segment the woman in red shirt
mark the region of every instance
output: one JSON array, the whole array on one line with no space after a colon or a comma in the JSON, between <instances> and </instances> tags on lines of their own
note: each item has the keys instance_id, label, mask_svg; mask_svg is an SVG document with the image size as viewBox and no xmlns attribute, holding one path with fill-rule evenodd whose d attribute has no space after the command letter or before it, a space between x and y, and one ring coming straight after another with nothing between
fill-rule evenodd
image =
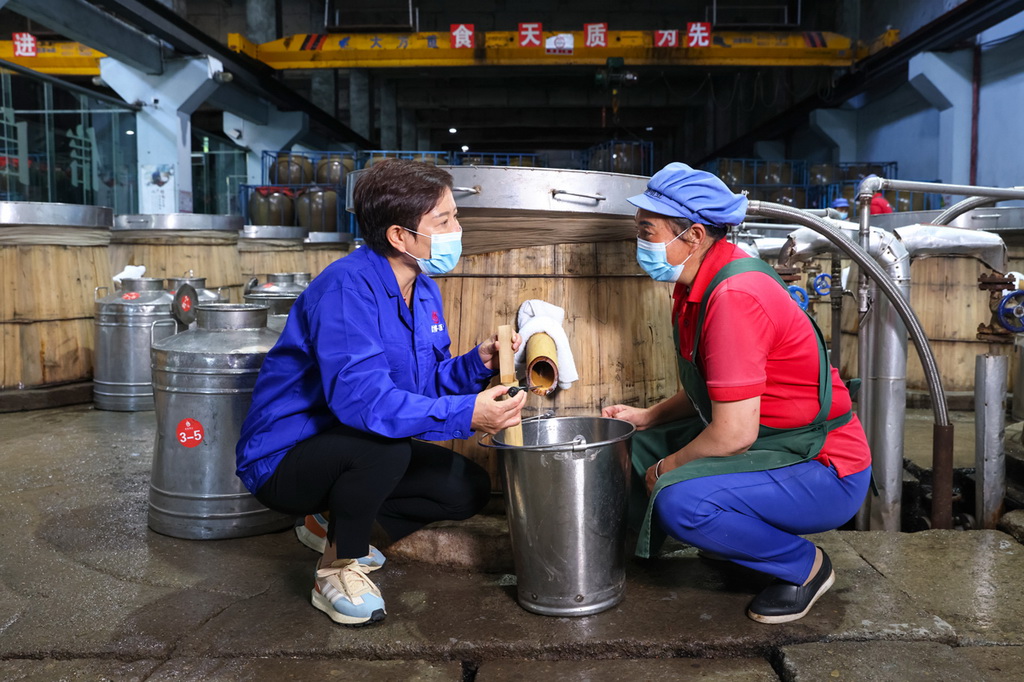
<instances>
[{"instance_id":1,"label":"woman in red shirt","mask_svg":"<svg viewBox=\"0 0 1024 682\"><path fill-rule=\"evenodd\" d=\"M663 532L705 551L778 578L751 602L747 614L758 622L775 623L801 619L836 579L827 553L799 535L833 530L851 518L864 501L870 478L870 455L862 427L851 409L850 397L836 370L828 365L823 338L810 318L797 306L772 268L723 240L729 226L743 222L747 198L732 193L716 176L674 162L653 176L645 193L628 200L637 207L638 262L654 280L675 282L673 316L682 391L648 409L616 405L604 409L603 416L624 419L638 427L633 443L633 468L644 477L650 499L637 553L645 557L650 551L652 517Z\"/></svg>"}]
</instances>

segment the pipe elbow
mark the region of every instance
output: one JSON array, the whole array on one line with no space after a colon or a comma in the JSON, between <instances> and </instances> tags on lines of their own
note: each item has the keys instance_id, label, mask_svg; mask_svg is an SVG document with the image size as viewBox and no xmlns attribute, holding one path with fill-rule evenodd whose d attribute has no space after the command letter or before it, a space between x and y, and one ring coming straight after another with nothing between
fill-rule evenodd
<instances>
[{"instance_id":1,"label":"pipe elbow","mask_svg":"<svg viewBox=\"0 0 1024 682\"><path fill-rule=\"evenodd\" d=\"M885 185L884 179L875 176L864 179L859 186L857 192L857 198L859 202L864 202L866 198L868 200L883 189Z\"/></svg>"}]
</instances>

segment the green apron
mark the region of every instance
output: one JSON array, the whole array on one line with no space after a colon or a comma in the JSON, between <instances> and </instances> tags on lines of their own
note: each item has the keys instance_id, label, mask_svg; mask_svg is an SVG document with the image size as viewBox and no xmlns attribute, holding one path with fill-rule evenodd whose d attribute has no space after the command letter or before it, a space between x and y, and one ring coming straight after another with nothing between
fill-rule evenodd
<instances>
[{"instance_id":1,"label":"green apron","mask_svg":"<svg viewBox=\"0 0 1024 682\"><path fill-rule=\"evenodd\" d=\"M832 379L823 336L813 319L809 318L815 331L819 349L819 412L807 426L785 429L760 426L757 439L746 452L732 456L699 458L663 474L658 480L647 503L635 554L645 558L658 549L665 538L663 532L651 522L654 500L662 489L675 483L701 477L733 473L763 471L786 467L814 458L819 454L829 432L848 423L852 416L852 410L831 420L827 419L832 402ZM782 287L786 286L774 269L760 259L745 258L727 263L711 281L700 303L691 362L678 355L679 380L700 416L673 422L635 433L632 440L632 464L641 485L633 485L634 503L641 502L646 495L645 472L660 459L678 450L698 436L711 420L711 404L706 383L697 366L697 353L708 301L715 288L730 276L758 270L772 276ZM674 325L675 346L680 347L678 325Z\"/></svg>"}]
</instances>

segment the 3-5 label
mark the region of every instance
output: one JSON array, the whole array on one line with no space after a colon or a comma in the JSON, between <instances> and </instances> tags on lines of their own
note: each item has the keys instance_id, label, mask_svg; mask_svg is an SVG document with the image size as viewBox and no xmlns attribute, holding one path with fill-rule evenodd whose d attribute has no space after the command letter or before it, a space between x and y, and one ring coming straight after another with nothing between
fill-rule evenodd
<instances>
[{"instance_id":1,"label":"3-5 label","mask_svg":"<svg viewBox=\"0 0 1024 682\"><path fill-rule=\"evenodd\" d=\"M185 447L192 448L200 444L204 437L204 430L202 425L198 420L188 418L180 421L177 426L176 435L179 444Z\"/></svg>"}]
</instances>

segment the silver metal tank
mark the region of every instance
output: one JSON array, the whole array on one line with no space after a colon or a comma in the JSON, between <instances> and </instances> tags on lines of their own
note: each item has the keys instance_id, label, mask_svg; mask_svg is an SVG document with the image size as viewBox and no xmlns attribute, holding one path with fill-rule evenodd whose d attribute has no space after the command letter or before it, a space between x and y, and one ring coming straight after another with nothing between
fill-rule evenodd
<instances>
[{"instance_id":1,"label":"silver metal tank","mask_svg":"<svg viewBox=\"0 0 1024 682\"><path fill-rule=\"evenodd\" d=\"M148 526L160 534L189 539L216 539L242 537L284 529L292 524L293 518L264 508L244 487L236 474L235 448L250 403L252 391L265 356L276 341L278 335L267 328L267 308L249 304L210 303L197 305L197 328L154 342L151 353L157 427L149 500Z\"/></svg>"},{"instance_id":2,"label":"silver metal tank","mask_svg":"<svg viewBox=\"0 0 1024 682\"><path fill-rule=\"evenodd\" d=\"M283 330L289 312L296 299L306 288L308 281L304 284L299 284L295 282L296 275L307 273L275 273L267 276L267 282L261 285L251 282L243 296L246 303L264 304L269 307L268 327L279 333Z\"/></svg>"},{"instance_id":3,"label":"silver metal tank","mask_svg":"<svg viewBox=\"0 0 1024 682\"><path fill-rule=\"evenodd\" d=\"M298 296L286 295L265 295L245 294L244 299L246 303L268 307L268 317L267 328L279 333L283 330L290 311Z\"/></svg>"},{"instance_id":4,"label":"silver metal tank","mask_svg":"<svg viewBox=\"0 0 1024 682\"><path fill-rule=\"evenodd\" d=\"M159 339L174 333L175 325L153 325L161 321L173 321L171 310L173 295L165 290L164 280L156 278L124 278L121 283L121 288L101 298L98 294L108 287L96 287L95 294L94 402L96 409L118 411L137 411L152 410L154 406L150 366L149 350L152 339Z\"/></svg>"},{"instance_id":5,"label":"silver metal tank","mask_svg":"<svg viewBox=\"0 0 1024 682\"><path fill-rule=\"evenodd\" d=\"M295 279L297 274L305 274L303 273L273 273L267 275L267 280L263 284L259 284L257 279L253 278L247 288L246 295L252 295L256 296L267 295L271 296L292 295L296 297L305 290L305 285L296 283Z\"/></svg>"},{"instance_id":6,"label":"silver metal tank","mask_svg":"<svg viewBox=\"0 0 1024 682\"><path fill-rule=\"evenodd\" d=\"M289 273L293 275L293 280L295 284L304 288L308 287L308 286L311 281L311 273L305 272L296 272L294 273Z\"/></svg>"}]
</instances>

